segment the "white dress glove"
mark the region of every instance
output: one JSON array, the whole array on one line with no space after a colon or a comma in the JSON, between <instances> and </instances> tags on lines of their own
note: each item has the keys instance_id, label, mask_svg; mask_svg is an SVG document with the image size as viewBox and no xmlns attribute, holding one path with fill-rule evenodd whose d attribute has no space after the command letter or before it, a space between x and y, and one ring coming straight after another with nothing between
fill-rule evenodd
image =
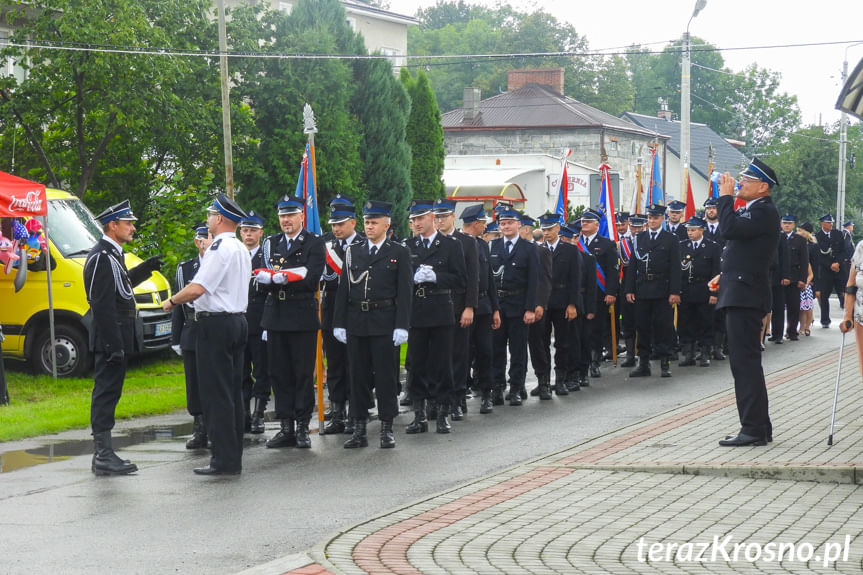
<instances>
[{"instance_id":1,"label":"white dress glove","mask_svg":"<svg viewBox=\"0 0 863 575\"><path fill-rule=\"evenodd\" d=\"M180 345L172 345L171 348L178 356L182 356L182 352L181 347Z\"/></svg>"},{"instance_id":2,"label":"white dress glove","mask_svg":"<svg viewBox=\"0 0 863 575\"><path fill-rule=\"evenodd\" d=\"M256 276L256 279L259 284L269 285L268 284L272 283L272 273L265 271L259 271Z\"/></svg>"},{"instance_id":3,"label":"white dress glove","mask_svg":"<svg viewBox=\"0 0 863 575\"><path fill-rule=\"evenodd\" d=\"M393 341L395 348L407 342L408 338L408 331L403 329L396 328L393 332Z\"/></svg>"},{"instance_id":4,"label":"white dress glove","mask_svg":"<svg viewBox=\"0 0 863 575\"><path fill-rule=\"evenodd\" d=\"M416 271L414 275L413 280L415 284L423 283L426 280L422 279L424 278L425 271L423 267L419 267Z\"/></svg>"},{"instance_id":5,"label":"white dress glove","mask_svg":"<svg viewBox=\"0 0 863 575\"><path fill-rule=\"evenodd\" d=\"M436 273L434 272L433 268L429 267L430 268L427 268L424 281L430 283L436 283L437 279L436 277Z\"/></svg>"},{"instance_id":6,"label":"white dress glove","mask_svg":"<svg viewBox=\"0 0 863 575\"><path fill-rule=\"evenodd\" d=\"M273 284L282 285L286 283L287 281L287 277L285 274L277 272L273 274L272 279Z\"/></svg>"},{"instance_id":7,"label":"white dress glove","mask_svg":"<svg viewBox=\"0 0 863 575\"><path fill-rule=\"evenodd\" d=\"M346 328L333 328L333 334L336 339L341 343L346 344L347 340Z\"/></svg>"},{"instance_id":8,"label":"white dress glove","mask_svg":"<svg viewBox=\"0 0 863 575\"><path fill-rule=\"evenodd\" d=\"M268 334L267 330L263 330L261 336L261 341L266 342L268 339Z\"/></svg>"}]
</instances>

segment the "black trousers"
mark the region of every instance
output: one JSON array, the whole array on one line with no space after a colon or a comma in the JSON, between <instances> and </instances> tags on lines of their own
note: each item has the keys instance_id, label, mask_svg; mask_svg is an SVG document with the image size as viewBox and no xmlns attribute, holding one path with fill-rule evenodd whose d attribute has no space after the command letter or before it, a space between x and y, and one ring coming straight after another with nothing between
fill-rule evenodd
<instances>
[{"instance_id":1,"label":"black trousers","mask_svg":"<svg viewBox=\"0 0 863 575\"><path fill-rule=\"evenodd\" d=\"M269 399L270 393L270 385L268 372L267 351L267 343L261 340L261 334L250 334L247 342L244 355L243 380L243 397L246 404L253 398L261 399L265 405Z\"/></svg>"},{"instance_id":2,"label":"black trousers","mask_svg":"<svg viewBox=\"0 0 863 575\"><path fill-rule=\"evenodd\" d=\"M514 389L524 389L527 365L529 326L523 322L523 316L502 316L500 329L493 331L493 380L495 389L505 389L506 383L507 350L509 352L509 384Z\"/></svg>"},{"instance_id":3,"label":"black trousers","mask_svg":"<svg viewBox=\"0 0 863 575\"><path fill-rule=\"evenodd\" d=\"M784 287L785 304L786 314L786 334L795 338L798 334L798 327L800 311L800 299L801 291L795 283ZM844 299L844 295L839 297Z\"/></svg>"},{"instance_id":4,"label":"black trousers","mask_svg":"<svg viewBox=\"0 0 863 575\"><path fill-rule=\"evenodd\" d=\"M619 307L621 317L620 322L620 338L624 339L633 338L635 337L636 328L635 323L635 304L627 302L624 298L616 300Z\"/></svg>"},{"instance_id":5,"label":"black trousers","mask_svg":"<svg viewBox=\"0 0 863 575\"><path fill-rule=\"evenodd\" d=\"M768 413L768 396L761 361L762 355L760 337L763 314L760 310L750 308L726 307L726 327L728 338L730 366L734 380L737 405L742 433L755 436L765 436L772 433L772 427Z\"/></svg>"},{"instance_id":6,"label":"black trousers","mask_svg":"<svg viewBox=\"0 0 863 575\"><path fill-rule=\"evenodd\" d=\"M771 326L770 331L771 335L771 339L775 338L781 340L784 332L785 312L785 286L779 285L771 285L772 306L771 315ZM797 300L799 301L799 292Z\"/></svg>"},{"instance_id":7,"label":"black trousers","mask_svg":"<svg viewBox=\"0 0 863 575\"><path fill-rule=\"evenodd\" d=\"M349 416L353 419L367 419L369 410L374 406L376 397L380 421L392 421L398 414L398 382L395 368L393 364L397 362L393 353L393 335L377 336L356 336L349 334L346 347L349 364L350 399Z\"/></svg>"},{"instance_id":8,"label":"black trousers","mask_svg":"<svg viewBox=\"0 0 863 575\"><path fill-rule=\"evenodd\" d=\"M195 416L202 415L203 411L200 398L200 390L198 380L197 355L195 350L183 350L182 353L184 367L187 410L190 415Z\"/></svg>"},{"instance_id":9,"label":"black trousers","mask_svg":"<svg viewBox=\"0 0 863 575\"><path fill-rule=\"evenodd\" d=\"M638 340L638 356L648 358L652 355L657 355L662 359L670 358L676 342L676 336L673 323L673 308L669 303L667 297L652 299L636 298L636 321Z\"/></svg>"},{"instance_id":10,"label":"black trousers","mask_svg":"<svg viewBox=\"0 0 863 575\"><path fill-rule=\"evenodd\" d=\"M604 293L597 299L596 308L596 313L593 319L587 321L588 341L589 339L591 353L601 361L602 351L604 347L610 348L610 338L611 318L609 312L609 306L604 303Z\"/></svg>"},{"instance_id":11,"label":"black trousers","mask_svg":"<svg viewBox=\"0 0 863 575\"><path fill-rule=\"evenodd\" d=\"M473 364L475 369L476 385L482 392L491 391L493 379L492 369L493 343L492 314L474 315L474 323L471 330L471 344L472 356L468 364Z\"/></svg>"},{"instance_id":12,"label":"black trousers","mask_svg":"<svg viewBox=\"0 0 863 575\"><path fill-rule=\"evenodd\" d=\"M409 330L408 353L410 360L409 394L411 399L416 401L429 399L443 405L449 405L453 395L453 372L452 368L453 326L437 326L435 327L414 327Z\"/></svg>"},{"instance_id":13,"label":"black trousers","mask_svg":"<svg viewBox=\"0 0 863 575\"><path fill-rule=\"evenodd\" d=\"M310 421L315 404L314 385L314 377L316 357L317 331L287 332L268 330L268 360L275 403L275 415L277 419L295 419L299 421Z\"/></svg>"},{"instance_id":14,"label":"black trousers","mask_svg":"<svg viewBox=\"0 0 863 575\"><path fill-rule=\"evenodd\" d=\"M461 312L457 313L456 325L453 328L452 359L453 385L453 397L450 399L454 402L460 402L465 397L469 373L470 348L472 327L462 328L459 324L461 316Z\"/></svg>"},{"instance_id":15,"label":"black trousers","mask_svg":"<svg viewBox=\"0 0 863 575\"><path fill-rule=\"evenodd\" d=\"M245 345L248 339L246 317L241 314L226 316L213 316L203 317L198 320L196 350L200 395L208 438L213 442L210 466L224 470L240 470L242 465L243 436L245 413L242 396L242 382Z\"/></svg>"},{"instance_id":16,"label":"black trousers","mask_svg":"<svg viewBox=\"0 0 863 575\"><path fill-rule=\"evenodd\" d=\"M680 345L695 344L702 346L713 344L713 313L715 306L706 302L696 302L682 301L678 306L678 332Z\"/></svg>"},{"instance_id":17,"label":"black trousers","mask_svg":"<svg viewBox=\"0 0 863 575\"><path fill-rule=\"evenodd\" d=\"M550 335L546 337L546 328L548 325L548 310L545 310L542 319L528 326L528 347L531 365L537 378L548 377L550 373Z\"/></svg>"},{"instance_id":18,"label":"black trousers","mask_svg":"<svg viewBox=\"0 0 863 575\"><path fill-rule=\"evenodd\" d=\"M344 403L348 399L350 392L350 376L348 368L348 346L340 342L334 337L332 329L322 330L322 342L327 361L326 370L326 377L328 396L330 402Z\"/></svg>"},{"instance_id":19,"label":"black trousers","mask_svg":"<svg viewBox=\"0 0 863 575\"><path fill-rule=\"evenodd\" d=\"M94 360L94 386L91 396L91 425L93 433L97 433L112 430L115 424L115 410L121 396L127 365L127 361L130 350L134 349L134 318L129 318L117 319L123 341L123 346L126 352L122 360L107 363L108 354L96 350Z\"/></svg>"},{"instance_id":20,"label":"black trousers","mask_svg":"<svg viewBox=\"0 0 863 575\"><path fill-rule=\"evenodd\" d=\"M847 282L849 273L847 268L840 265L840 272L832 272L829 267L822 267L819 269L818 280L816 284L816 291L820 291L819 306L821 310L821 326L831 324L829 308L829 296L835 292L838 296L840 308L844 309L844 289Z\"/></svg>"},{"instance_id":21,"label":"black trousers","mask_svg":"<svg viewBox=\"0 0 863 575\"><path fill-rule=\"evenodd\" d=\"M574 377L578 372L586 375L589 367L590 357L590 350L589 339L586 333L586 328L588 320L580 313L575 320L569 322L568 346L567 351L567 371L568 377Z\"/></svg>"},{"instance_id":22,"label":"black trousers","mask_svg":"<svg viewBox=\"0 0 863 575\"><path fill-rule=\"evenodd\" d=\"M554 335L554 368L555 372L568 370L569 360L570 354L569 350L571 335L573 331L572 324L574 320L570 321L566 320L565 315L566 311L565 308L547 310L545 318L544 341L545 347L550 358L550 352L551 334L553 329Z\"/></svg>"}]
</instances>

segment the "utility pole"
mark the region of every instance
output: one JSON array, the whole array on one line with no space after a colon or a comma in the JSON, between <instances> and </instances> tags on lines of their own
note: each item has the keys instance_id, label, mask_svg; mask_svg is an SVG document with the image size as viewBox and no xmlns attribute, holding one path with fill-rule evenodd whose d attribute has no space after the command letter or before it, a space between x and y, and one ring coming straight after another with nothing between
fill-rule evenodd
<instances>
[{"instance_id":1,"label":"utility pole","mask_svg":"<svg viewBox=\"0 0 863 575\"><path fill-rule=\"evenodd\" d=\"M838 225L842 225L845 220L846 180L847 154L847 136L848 118L847 113L843 110L841 114L840 125L839 154L839 166L837 182L836 218ZM856 42L846 46L844 56L841 80L841 84L844 88L848 75L848 50L855 46L863 45L863 42Z\"/></svg>"},{"instance_id":2,"label":"utility pole","mask_svg":"<svg viewBox=\"0 0 863 575\"><path fill-rule=\"evenodd\" d=\"M234 196L234 184L232 154L232 138L230 112L229 79L228 74L227 45L224 0L217 0L220 61L221 98L223 125L223 138L225 165L226 193L232 200Z\"/></svg>"},{"instance_id":3,"label":"utility pole","mask_svg":"<svg viewBox=\"0 0 863 575\"><path fill-rule=\"evenodd\" d=\"M707 0L697 0L692 14L688 22L684 36L684 48L682 57L681 76L681 111L680 116L681 152L680 156L681 166L681 197L685 198L688 178L688 172L690 164L690 110L691 106L690 99L690 74L691 60L690 55L691 45L689 29L692 19L696 17L706 5Z\"/></svg>"}]
</instances>

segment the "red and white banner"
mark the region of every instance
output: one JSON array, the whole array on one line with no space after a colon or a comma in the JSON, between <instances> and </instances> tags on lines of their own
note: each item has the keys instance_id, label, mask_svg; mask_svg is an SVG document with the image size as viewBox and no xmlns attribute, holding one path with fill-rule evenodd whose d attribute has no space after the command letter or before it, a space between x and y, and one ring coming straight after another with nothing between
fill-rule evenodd
<instances>
[{"instance_id":1,"label":"red and white banner","mask_svg":"<svg viewBox=\"0 0 863 575\"><path fill-rule=\"evenodd\" d=\"M47 215L47 206L45 186L4 172L0 172L0 217L24 217L43 216Z\"/></svg>"}]
</instances>

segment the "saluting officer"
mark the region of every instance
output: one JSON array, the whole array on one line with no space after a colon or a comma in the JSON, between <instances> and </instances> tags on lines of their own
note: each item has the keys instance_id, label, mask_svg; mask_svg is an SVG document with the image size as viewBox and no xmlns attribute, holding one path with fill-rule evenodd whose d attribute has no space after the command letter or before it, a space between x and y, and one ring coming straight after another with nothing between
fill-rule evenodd
<instances>
[{"instance_id":1,"label":"saluting officer","mask_svg":"<svg viewBox=\"0 0 863 575\"><path fill-rule=\"evenodd\" d=\"M319 282L325 266L326 251L323 239L303 228L303 199L286 196L277 205L281 233L268 236L263 246L266 269L257 272L257 281L269 290L261 327L267 330L268 357L275 402L275 413L280 422L280 431L265 444L269 448L296 447L310 449L309 424L315 403L314 384L317 338L320 322L316 297Z\"/></svg>"},{"instance_id":2,"label":"saluting officer","mask_svg":"<svg viewBox=\"0 0 863 575\"><path fill-rule=\"evenodd\" d=\"M674 342L673 305L679 304L681 287L680 258L680 243L676 235L661 228L666 207L662 205L652 204L648 208L648 230L638 234L634 242L634 265L627 276L625 289L627 301L636 305L636 326L638 342L639 365L630 373L630 377L643 377L651 375L649 359L653 351L660 357L661 377L671 377L670 360Z\"/></svg>"},{"instance_id":3,"label":"saluting officer","mask_svg":"<svg viewBox=\"0 0 863 575\"><path fill-rule=\"evenodd\" d=\"M427 400L436 404L429 412L437 418L437 433L449 433L451 429L448 416L453 394L452 350L455 319L453 292L466 289L465 280L466 276L465 261L460 242L435 230L432 202L427 200L413 200L408 208L415 236L406 242L411 254L412 275L414 286L408 346L411 370L409 393L413 403L415 418L406 429L407 434L427 432L428 426L425 405Z\"/></svg>"},{"instance_id":4,"label":"saluting officer","mask_svg":"<svg viewBox=\"0 0 863 575\"><path fill-rule=\"evenodd\" d=\"M781 219L781 225L789 261L789 283L784 286L787 324L785 332L789 340L798 341L798 327L800 311L800 294L806 288L809 264L809 251L807 239L795 232L796 216L787 213Z\"/></svg>"},{"instance_id":5,"label":"saluting officer","mask_svg":"<svg viewBox=\"0 0 863 575\"><path fill-rule=\"evenodd\" d=\"M114 426L116 406L121 396L128 358L136 349L135 322L137 311L132 288L147 279L161 266L160 256L153 256L127 272L122 245L132 240L135 230L133 222L137 220L131 209L129 201L125 200L105 210L96 217L102 227L103 235L88 253L84 267L84 284L93 322L90 332L90 349L95 352L94 387L91 400L91 424L95 446L91 469L96 475L124 475L137 471L137 466L118 457L112 449L111 432Z\"/></svg>"},{"instance_id":6,"label":"saluting officer","mask_svg":"<svg viewBox=\"0 0 863 575\"><path fill-rule=\"evenodd\" d=\"M609 314L609 307L616 303L619 286L619 255L614 241L598 234L600 214L592 210L586 210L581 217L582 230L581 235L581 243L596 259L597 272L594 276L597 282L596 301L596 315L586 323L591 345L590 376L594 378L601 378L600 366L604 347L610 349L610 328L612 319Z\"/></svg>"},{"instance_id":7,"label":"saluting officer","mask_svg":"<svg viewBox=\"0 0 863 575\"><path fill-rule=\"evenodd\" d=\"M249 336L244 355L243 386L244 405L246 412L245 430L255 434L261 434L265 432L264 420L266 407L269 400L270 390L265 333L261 326L267 293L258 283L255 277L249 277L249 298L246 314ZM253 270L265 267L261 245L264 222L254 211L250 211L247 216L241 220L239 228L241 240L248 250ZM250 411L250 402L254 398L254 408Z\"/></svg>"},{"instance_id":8,"label":"saluting officer","mask_svg":"<svg viewBox=\"0 0 863 575\"><path fill-rule=\"evenodd\" d=\"M207 225L213 240L203 257L199 270L188 285L163 304L163 309L168 312L175 306L195 301L197 371L207 434L213 445L209 466L194 469L195 473L201 475L236 475L241 473L242 463L244 416L242 385L243 356L248 337L245 313L248 301L248 283L251 276L251 262L246 248L236 237L237 226L246 215L238 205L224 194L220 194L208 209Z\"/></svg>"},{"instance_id":9,"label":"saluting officer","mask_svg":"<svg viewBox=\"0 0 863 575\"><path fill-rule=\"evenodd\" d=\"M441 234L458 240L461 244L466 273L464 289L454 289L452 295L456 325L454 329L452 365L453 371L453 396L450 402L451 419L458 422L464 418L463 412L466 408L467 383L469 375L469 365L471 333L478 301L479 282L478 267L478 252L476 240L471 236L455 229L455 204L449 200L437 199L434 204L435 226Z\"/></svg>"},{"instance_id":10,"label":"saluting officer","mask_svg":"<svg viewBox=\"0 0 863 575\"><path fill-rule=\"evenodd\" d=\"M821 229L814 235L819 249L818 260L818 269L816 273L816 290L819 300L819 306L821 310L821 322L822 328L829 328L830 323L829 298L832 292L837 292L840 306L844 308L844 287L849 274L848 269L844 267L844 262L848 256L845 252L845 241L842 233L833 229L834 219L832 215L827 214L819 218Z\"/></svg>"},{"instance_id":11,"label":"saluting officer","mask_svg":"<svg viewBox=\"0 0 863 575\"><path fill-rule=\"evenodd\" d=\"M667 221L665 225L666 230L676 235L679 241L684 241L688 239L687 232L683 219L686 203L678 200L673 200L667 204Z\"/></svg>"},{"instance_id":12,"label":"saluting officer","mask_svg":"<svg viewBox=\"0 0 863 575\"><path fill-rule=\"evenodd\" d=\"M493 404L498 405L503 404L503 390L506 385L507 348L510 356L509 374L510 392L510 405L517 406L522 404L521 393L524 389L527 366L527 350L529 326L536 321L540 267L539 257L535 244L519 237L520 214L510 207L504 207L498 214L498 221L503 237L492 241L490 260L501 311L501 326L493 334L493 365L494 381Z\"/></svg>"},{"instance_id":13,"label":"saluting officer","mask_svg":"<svg viewBox=\"0 0 863 575\"><path fill-rule=\"evenodd\" d=\"M709 291L708 282L719 274L721 254L718 244L704 237L705 222L702 218L693 217L685 223L690 238L680 243L681 265L681 301L679 305L678 326L679 341L685 357L679 362L679 366L691 366L696 364L696 348L700 349L699 367L710 367L710 348L713 338L713 314L717 297Z\"/></svg>"},{"instance_id":14,"label":"saluting officer","mask_svg":"<svg viewBox=\"0 0 863 575\"><path fill-rule=\"evenodd\" d=\"M353 436L344 443L345 448L367 447L367 424L368 412L375 404L372 394L373 388L377 402L379 418L381 422L380 448L394 448L393 419L398 413L398 381L397 377L398 357L392 350L407 342L413 285L409 250L403 246L387 238L392 206L387 202L367 201L363 213L366 238L348 245L336 299L333 326L334 337L347 346L347 358L349 367L350 415L353 421Z\"/></svg>"},{"instance_id":15,"label":"saluting officer","mask_svg":"<svg viewBox=\"0 0 863 575\"><path fill-rule=\"evenodd\" d=\"M193 435L186 443L186 449L202 449L207 447L208 439L201 404L197 368L196 345L196 325L193 304L189 303L172 308L172 349L183 357L187 408L188 413L193 416ZM211 242L206 222L201 222L194 227L194 243L198 251L198 256L178 264L176 272L176 286L179 291L190 283L200 266L201 258Z\"/></svg>"},{"instance_id":16,"label":"saluting officer","mask_svg":"<svg viewBox=\"0 0 863 575\"><path fill-rule=\"evenodd\" d=\"M333 319L337 291L340 280L340 272L339 265L343 266L347 246L361 243L365 239L364 235L356 230L356 215L353 199L343 194L337 194L329 204L329 223L332 231L324 236L331 261L327 262L323 278L322 306L322 332L323 348L327 359L326 378L330 407L324 418L329 420L324 427L323 434L337 434L345 432L348 422L346 406L350 391L347 349L346 345L333 336Z\"/></svg>"},{"instance_id":17,"label":"saluting officer","mask_svg":"<svg viewBox=\"0 0 863 575\"><path fill-rule=\"evenodd\" d=\"M461 216L463 222L462 231L474 237L477 243L478 263L478 302L471 332L471 344L472 356L468 363L475 365L476 384L481 392L481 401L480 414L492 413L493 408L492 396L493 386L492 361L493 347L493 329L498 329L501 322L499 304L490 262L490 247L481 237L486 226L485 212L481 203L464 209Z\"/></svg>"}]
</instances>

